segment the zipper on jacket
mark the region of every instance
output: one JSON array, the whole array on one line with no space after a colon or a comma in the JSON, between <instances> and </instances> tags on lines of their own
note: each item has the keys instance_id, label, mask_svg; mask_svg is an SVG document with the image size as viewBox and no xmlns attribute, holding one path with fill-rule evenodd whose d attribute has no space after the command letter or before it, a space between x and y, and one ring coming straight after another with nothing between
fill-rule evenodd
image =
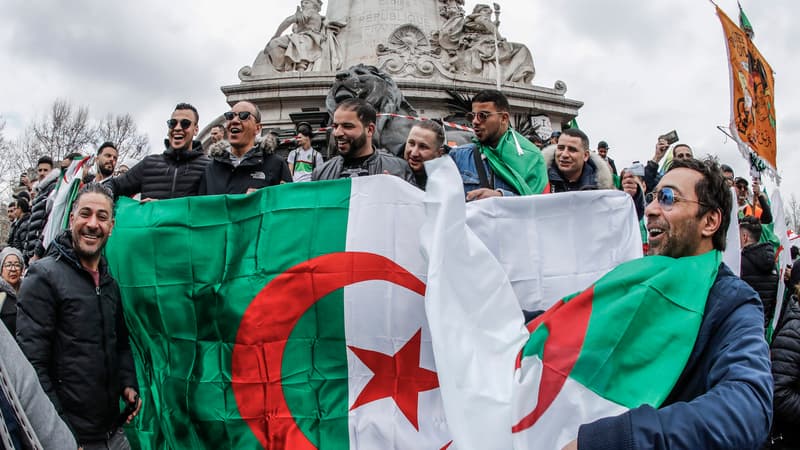
<instances>
[{"instance_id":1,"label":"zipper on jacket","mask_svg":"<svg viewBox=\"0 0 800 450\"><path fill-rule=\"evenodd\" d=\"M109 392L114 392L111 385L113 376L112 378L109 350L107 347L106 322L103 310L100 285L96 285L97 305L98 305L101 323L101 333L102 347L104 355L105 368L106 388L104 390L107 398L106 405L115 404L113 398L109 396Z\"/></svg>"},{"instance_id":2,"label":"zipper on jacket","mask_svg":"<svg viewBox=\"0 0 800 450\"><path fill-rule=\"evenodd\" d=\"M170 198L174 197L176 185L178 169L177 163L174 169L172 183L171 194Z\"/></svg>"}]
</instances>

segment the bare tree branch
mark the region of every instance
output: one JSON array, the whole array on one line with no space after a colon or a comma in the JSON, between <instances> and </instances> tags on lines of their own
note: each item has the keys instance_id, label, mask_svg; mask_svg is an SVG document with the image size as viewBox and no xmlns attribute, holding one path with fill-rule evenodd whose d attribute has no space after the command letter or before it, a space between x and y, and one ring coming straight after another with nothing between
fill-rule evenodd
<instances>
[{"instance_id":1,"label":"bare tree branch","mask_svg":"<svg viewBox=\"0 0 800 450\"><path fill-rule=\"evenodd\" d=\"M119 163L129 158L138 159L149 152L149 141L146 135L139 133L135 122L131 115L126 113L122 115L113 116L109 114L100 122L97 128L97 135L96 142L97 146L104 142L108 141L113 142L119 153Z\"/></svg>"}]
</instances>

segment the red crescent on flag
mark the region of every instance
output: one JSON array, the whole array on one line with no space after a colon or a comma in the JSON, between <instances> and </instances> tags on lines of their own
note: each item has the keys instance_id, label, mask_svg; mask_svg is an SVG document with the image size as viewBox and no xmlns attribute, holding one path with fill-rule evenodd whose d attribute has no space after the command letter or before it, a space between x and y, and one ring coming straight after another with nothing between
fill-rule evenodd
<instances>
[{"instance_id":1,"label":"red crescent on flag","mask_svg":"<svg viewBox=\"0 0 800 450\"><path fill-rule=\"evenodd\" d=\"M526 326L531 333L542 323L547 327L549 334L544 344L542 356L542 373L539 385L538 401L534 410L512 427L512 433L524 431L534 425L554 401L576 363L584 342L592 310L592 302L594 294L594 285L565 303L561 301ZM517 361L516 368L520 368L521 360L521 351Z\"/></svg>"},{"instance_id":2,"label":"red crescent on flag","mask_svg":"<svg viewBox=\"0 0 800 450\"><path fill-rule=\"evenodd\" d=\"M372 280L382 280L396 284L424 296L425 283L390 259L376 254L359 252L341 252L320 256L297 265L276 277L257 294L243 315L237 334L232 354L232 385L239 412L261 444L266 448L283 448L287 445L294 450L316 449L297 425L287 404L280 381L284 350L289 336L299 320L317 301L334 291L352 284ZM264 361L270 361L266 367L262 365Z\"/></svg>"}]
</instances>

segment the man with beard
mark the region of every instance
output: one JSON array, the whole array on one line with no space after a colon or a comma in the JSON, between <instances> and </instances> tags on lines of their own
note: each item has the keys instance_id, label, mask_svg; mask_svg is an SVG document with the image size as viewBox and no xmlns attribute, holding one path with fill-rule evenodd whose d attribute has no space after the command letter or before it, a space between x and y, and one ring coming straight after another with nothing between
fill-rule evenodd
<instances>
[{"instance_id":1,"label":"man with beard","mask_svg":"<svg viewBox=\"0 0 800 450\"><path fill-rule=\"evenodd\" d=\"M81 190L73 204L68 229L52 243L46 256L31 267L20 288L17 318L17 336L21 348L37 372L41 386L83 449L122 449L129 448L121 425L137 414L141 404L127 330L124 319L119 288L110 273L102 252L114 225L112 194L102 185L92 182ZM132 408L130 413L120 411L120 398Z\"/></svg>"},{"instance_id":2,"label":"man with beard","mask_svg":"<svg viewBox=\"0 0 800 450\"><path fill-rule=\"evenodd\" d=\"M331 126L339 155L331 159L321 166L316 168L312 174L312 181L321 180L328 180L380 174L390 174L400 177L413 184L414 176L408 164L403 160L373 146L372 139L374 134L377 114L374 108L364 100L359 98L343 100L336 108Z\"/></svg>"},{"instance_id":3,"label":"man with beard","mask_svg":"<svg viewBox=\"0 0 800 450\"><path fill-rule=\"evenodd\" d=\"M708 294L697 339L681 374L671 392L658 409L648 405L636 407L618 416L605 418L579 427L577 440L568 444L564 449L640 449L659 448L726 449L760 449L767 438L771 423L773 387L768 346L765 340L761 301L755 291L735 275L724 263L720 263L715 272L707 274L715 280ZM724 251L732 204L728 186L716 162L687 159L675 160L649 197L650 201L645 212L649 237L649 256L683 258Z\"/></svg>"},{"instance_id":4,"label":"man with beard","mask_svg":"<svg viewBox=\"0 0 800 450\"><path fill-rule=\"evenodd\" d=\"M95 173L86 175L83 180L85 184L93 182L105 183L113 176L118 159L118 151L113 143L109 141L105 141L99 148L95 160Z\"/></svg>"},{"instance_id":5,"label":"man with beard","mask_svg":"<svg viewBox=\"0 0 800 450\"><path fill-rule=\"evenodd\" d=\"M471 121L476 137L473 143L457 147L449 153L459 170L462 179L466 200L470 201L500 196L528 195L541 193L546 189L548 180L544 160L538 148L510 127L509 106L508 99L498 90L484 90L475 95L472 100L472 112L467 113L467 119Z\"/></svg>"},{"instance_id":6,"label":"man with beard","mask_svg":"<svg viewBox=\"0 0 800 450\"><path fill-rule=\"evenodd\" d=\"M178 103L168 121L168 136L165 141L166 149L163 153L147 156L123 175L110 179L107 184L117 196L133 196L140 193L143 201L176 198L197 195L201 179L210 159L204 154L201 142L193 140L198 131L199 116L195 107L187 103Z\"/></svg>"},{"instance_id":7,"label":"man with beard","mask_svg":"<svg viewBox=\"0 0 800 450\"><path fill-rule=\"evenodd\" d=\"M199 195L230 194L248 193L261 188L292 181L291 174L285 161L272 153L267 153L255 143L255 138L261 133L260 112L252 102L242 101L235 104L231 111L225 113L226 127L229 136L230 150L216 156L206 168L200 184Z\"/></svg>"}]
</instances>

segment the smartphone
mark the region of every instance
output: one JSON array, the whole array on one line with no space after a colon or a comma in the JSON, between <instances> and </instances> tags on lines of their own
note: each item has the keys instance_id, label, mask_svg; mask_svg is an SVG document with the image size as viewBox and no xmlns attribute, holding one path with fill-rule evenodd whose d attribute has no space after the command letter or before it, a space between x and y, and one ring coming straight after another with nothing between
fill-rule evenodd
<instances>
[{"instance_id":1,"label":"smartphone","mask_svg":"<svg viewBox=\"0 0 800 450\"><path fill-rule=\"evenodd\" d=\"M664 139L668 144L669 145L676 143L679 139L676 129L671 131L663 135L659 136L659 139Z\"/></svg>"}]
</instances>

